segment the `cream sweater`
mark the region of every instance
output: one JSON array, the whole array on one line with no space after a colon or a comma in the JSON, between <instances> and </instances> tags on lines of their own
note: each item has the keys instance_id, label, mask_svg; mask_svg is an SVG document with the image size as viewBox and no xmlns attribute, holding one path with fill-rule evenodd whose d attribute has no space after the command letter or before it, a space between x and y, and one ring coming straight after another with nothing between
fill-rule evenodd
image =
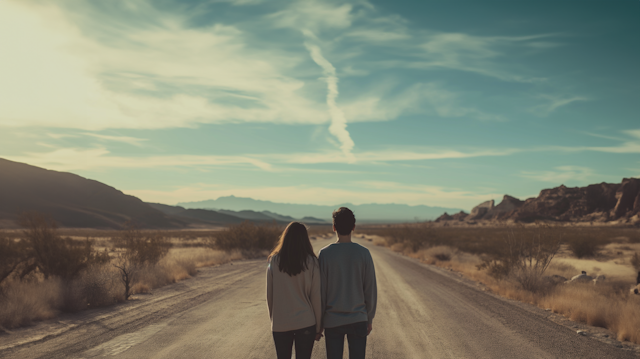
<instances>
[{"instance_id":1,"label":"cream sweater","mask_svg":"<svg viewBox=\"0 0 640 359\"><path fill-rule=\"evenodd\" d=\"M272 325L272 331L281 332L305 328L315 324L317 334L321 329L321 282L319 264L317 259L310 256L307 262L308 269L294 276L290 276L286 273L280 271L278 265L278 254L270 259L267 271L267 302Z\"/></svg>"}]
</instances>

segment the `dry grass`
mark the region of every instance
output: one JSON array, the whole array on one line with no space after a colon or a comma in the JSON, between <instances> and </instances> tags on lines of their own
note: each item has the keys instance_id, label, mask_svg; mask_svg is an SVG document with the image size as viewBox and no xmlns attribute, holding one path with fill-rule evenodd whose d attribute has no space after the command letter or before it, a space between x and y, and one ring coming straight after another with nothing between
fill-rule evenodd
<instances>
[{"instance_id":1,"label":"dry grass","mask_svg":"<svg viewBox=\"0 0 640 359\"><path fill-rule=\"evenodd\" d=\"M62 304L62 292L59 280L51 280L44 282L15 282L6 283L3 287L3 291L0 295L1 304L0 307L0 326L9 329L27 325L34 321L48 319L55 317L59 311Z\"/></svg>"},{"instance_id":2,"label":"dry grass","mask_svg":"<svg viewBox=\"0 0 640 359\"><path fill-rule=\"evenodd\" d=\"M124 286L119 277L119 271L108 262L87 267L71 280L63 280L55 276L46 279L42 273L34 272L22 280L15 276L8 278L0 287L0 328L11 329L31 324L31 322L53 318L60 312L74 312L88 308L105 306L124 301ZM143 265L132 287L132 294L148 293L157 288L195 276L198 268L218 265L237 260L267 256L267 250L250 248L225 251L205 247L208 238L218 231L199 231L142 231L146 236L159 235L167 239L171 245L167 253L155 263ZM113 259L124 250L118 247L122 233L118 231L86 230L62 230L72 239L79 241L90 240L96 249L101 251L106 250ZM20 231L3 231L0 235L16 241L24 240L24 233Z\"/></svg>"},{"instance_id":3,"label":"dry grass","mask_svg":"<svg viewBox=\"0 0 640 359\"><path fill-rule=\"evenodd\" d=\"M634 228L616 228L612 227L596 228L565 227L553 228L550 235L563 237L564 244L545 272L540 276L538 285L526 291L513 274L500 280L493 277L485 270L477 269L485 258L499 254L505 243L506 228L462 228L432 227L422 224L419 225L375 228L368 232L383 236L385 240L376 239L376 244L385 245L396 251L428 263L459 272L469 278L484 284L492 291L500 295L551 310L575 321L609 329L617 335L618 340L625 340L640 344L640 296L629 294L629 287L635 282L634 255L640 249L638 242L640 231ZM562 278L570 278L585 269L592 274L607 274L607 281L596 285L589 283L580 285L564 284ZM571 246L580 247L580 239L598 244L590 259L580 259L583 253L576 254Z\"/></svg>"}]
</instances>

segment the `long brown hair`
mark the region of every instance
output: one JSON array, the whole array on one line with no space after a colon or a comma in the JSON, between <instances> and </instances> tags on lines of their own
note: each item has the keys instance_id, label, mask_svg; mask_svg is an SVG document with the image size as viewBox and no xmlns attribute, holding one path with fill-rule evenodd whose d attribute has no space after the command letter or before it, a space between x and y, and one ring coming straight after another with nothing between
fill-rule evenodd
<instances>
[{"instance_id":1,"label":"long brown hair","mask_svg":"<svg viewBox=\"0 0 640 359\"><path fill-rule=\"evenodd\" d=\"M307 260L309 256L317 258L313 250L308 234L306 226L299 222L291 222L285 229L275 247L268 258L270 259L278 254L278 264L279 270L292 276L296 275L307 269Z\"/></svg>"}]
</instances>

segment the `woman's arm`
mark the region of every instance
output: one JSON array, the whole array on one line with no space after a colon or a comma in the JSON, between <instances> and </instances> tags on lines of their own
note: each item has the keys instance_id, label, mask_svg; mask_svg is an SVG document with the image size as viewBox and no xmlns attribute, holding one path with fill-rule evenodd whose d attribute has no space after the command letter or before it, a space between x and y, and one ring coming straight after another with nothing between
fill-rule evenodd
<instances>
[{"instance_id":1,"label":"woman's arm","mask_svg":"<svg viewBox=\"0 0 640 359\"><path fill-rule=\"evenodd\" d=\"M267 274L266 272L267 277L266 284L267 288L266 293L267 291L267 302L269 314L270 318L272 318L273 300L273 275L271 266L271 262L270 260L267 270Z\"/></svg>"}]
</instances>

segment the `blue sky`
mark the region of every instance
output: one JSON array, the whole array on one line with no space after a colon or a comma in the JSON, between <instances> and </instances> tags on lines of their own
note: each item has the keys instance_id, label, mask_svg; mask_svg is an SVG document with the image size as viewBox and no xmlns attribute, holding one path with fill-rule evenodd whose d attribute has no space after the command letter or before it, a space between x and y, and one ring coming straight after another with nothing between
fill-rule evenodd
<instances>
[{"instance_id":1,"label":"blue sky","mask_svg":"<svg viewBox=\"0 0 640 359\"><path fill-rule=\"evenodd\" d=\"M144 200L172 204L233 195L280 202L326 204L348 203L408 203L469 209L479 202L509 194L523 199L560 184L579 186L640 176L640 2L635 1L320 1L228 0L206 1L26 1L4 0L0 4L0 157L61 171L68 171L109 184Z\"/></svg>"}]
</instances>

